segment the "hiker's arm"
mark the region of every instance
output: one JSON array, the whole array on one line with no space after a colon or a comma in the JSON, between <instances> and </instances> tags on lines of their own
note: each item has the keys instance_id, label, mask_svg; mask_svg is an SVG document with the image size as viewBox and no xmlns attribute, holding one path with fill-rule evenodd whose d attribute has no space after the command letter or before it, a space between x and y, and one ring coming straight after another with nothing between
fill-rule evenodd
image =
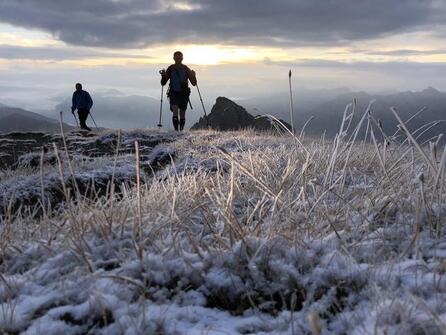
<instances>
[{"instance_id":1,"label":"hiker's arm","mask_svg":"<svg viewBox=\"0 0 446 335\"><path fill-rule=\"evenodd\" d=\"M160 72L161 76L162 76L161 81L161 85L164 86L170 78L171 72L171 67L169 66L166 71L162 72Z\"/></svg>"},{"instance_id":2,"label":"hiker's arm","mask_svg":"<svg viewBox=\"0 0 446 335\"><path fill-rule=\"evenodd\" d=\"M197 84L196 74L195 71L192 70L187 67L187 72L188 78L192 85L194 86L198 85Z\"/></svg>"}]
</instances>

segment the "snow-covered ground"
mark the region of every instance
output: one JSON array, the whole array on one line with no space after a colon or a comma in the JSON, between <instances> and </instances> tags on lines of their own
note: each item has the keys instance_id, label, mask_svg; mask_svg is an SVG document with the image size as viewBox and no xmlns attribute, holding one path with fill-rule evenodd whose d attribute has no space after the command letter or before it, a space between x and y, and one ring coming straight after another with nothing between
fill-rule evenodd
<instances>
[{"instance_id":1,"label":"snow-covered ground","mask_svg":"<svg viewBox=\"0 0 446 335\"><path fill-rule=\"evenodd\" d=\"M256 133L251 131L227 133L209 132L186 133L180 136L169 133L135 131L121 134L121 151L104 149L105 155L98 154L111 141L116 150L117 134L109 133L88 139L69 140L91 150L70 150L71 171L68 158L62 159L62 175L56 158L48 156L41 168L27 162L36 161L32 154L20 158L16 171L6 171L0 178L0 201L3 215L0 222L0 330L9 334L370 334L446 334L446 259L444 158L436 145L422 153L415 147L344 141L297 140L291 137ZM79 184L105 185L105 192L76 192L72 175ZM27 211L23 205L32 198L32 206L51 203L58 210ZM138 184L134 141L140 142L140 189ZM62 196L52 201L50 190L57 190ZM12 211L12 199L21 200ZM63 184L70 189L68 198L63 190Z\"/></svg>"}]
</instances>

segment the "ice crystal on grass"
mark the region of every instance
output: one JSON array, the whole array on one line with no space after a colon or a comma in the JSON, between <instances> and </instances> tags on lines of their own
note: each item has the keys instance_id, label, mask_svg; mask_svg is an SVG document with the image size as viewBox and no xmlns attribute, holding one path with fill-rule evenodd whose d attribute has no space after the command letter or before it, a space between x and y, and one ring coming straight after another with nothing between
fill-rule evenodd
<instances>
[{"instance_id":1,"label":"ice crystal on grass","mask_svg":"<svg viewBox=\"0 0 446 335\"><path fill-rule=\"evenodd\" d=\"M443 334L446 322L446 239L444 225L444 168L426 156L405 146L377 147L369 142L351 143L345 138L330 142L308 139L303 143L297 138L255 133L251 131L226 133L197 132L180 135L136 130L119 134L107 133L87 138L72 138L83 143L83 153L72 149L62 162L64 184L72 192L77 192L72 180L94 191L64 194L58 164L45 163L41 170L26 163L37 159L38 153L23 156L17 170L4 172L0 180L0 200L4 209L0 224L0 330L7 333L46 334L128 334L151 333L176 334L310 334L313 327L320 328L323 334ZM45 202L57 195L58 211L41 210L40 215L29 215L29 205L39 209L43 178ZM74 156L85 157L85 149L95 153L86 160L73 161ZM134 154L136 140L140 145L139 163ZM135 185L137 170L141 178L140 190ZM13 212L12 199L21 200ZM73 159L71 172L68 159ZM423 178L416 178L422 170Z\"/></svg>"}]
</instances>

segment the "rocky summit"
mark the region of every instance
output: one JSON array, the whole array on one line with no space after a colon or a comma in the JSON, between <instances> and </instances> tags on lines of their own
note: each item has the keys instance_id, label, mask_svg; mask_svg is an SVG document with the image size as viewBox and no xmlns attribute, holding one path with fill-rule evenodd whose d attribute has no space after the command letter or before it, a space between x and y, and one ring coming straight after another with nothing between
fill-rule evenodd
<instances>
[{"instance_id":1,"label":"rocky summit","mask_svg":"<svg viewBox=\"0 0 446 335\"><path fill-rule=\"evenodd\" d=\"M223 131L234 130L238 130L250 128L257 130L274 130L277 128L268 117L254 116L247 112L245 108L237 104L233 101L225 97L218 97L208 117L201 117L198 122L191 127L192 130L204 129L209 128ZM281 119L280 121L283 125L289 129L291 129L291 125Z\"/></svg>"}]
</instances>

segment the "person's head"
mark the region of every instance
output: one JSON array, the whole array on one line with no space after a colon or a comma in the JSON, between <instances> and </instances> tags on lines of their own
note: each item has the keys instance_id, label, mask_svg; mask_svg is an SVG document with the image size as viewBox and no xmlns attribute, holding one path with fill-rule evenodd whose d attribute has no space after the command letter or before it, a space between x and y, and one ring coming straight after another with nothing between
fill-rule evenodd
<instances>
[{"instance_id":1,"label":"person's head","mask_svg":"<svg viewBox=\"0 0 446 335\"><path fill-rule=\"evenodd\" d=\"M173 58L175 62L175 64L181 64L183 60L183 56L182 52L178 51L177 51L173 54Z\"/></svg>"},{"instance_id":2,"label":"person's head","mask_svg":"<svg viewBox=\"0 0 446 335\"><path fill-rule=\"evenodd\" d=\"M76 91L81 91L82 89L82 84L78 83L74 86L76 87Z\"/></svg>"}]
</instances>

